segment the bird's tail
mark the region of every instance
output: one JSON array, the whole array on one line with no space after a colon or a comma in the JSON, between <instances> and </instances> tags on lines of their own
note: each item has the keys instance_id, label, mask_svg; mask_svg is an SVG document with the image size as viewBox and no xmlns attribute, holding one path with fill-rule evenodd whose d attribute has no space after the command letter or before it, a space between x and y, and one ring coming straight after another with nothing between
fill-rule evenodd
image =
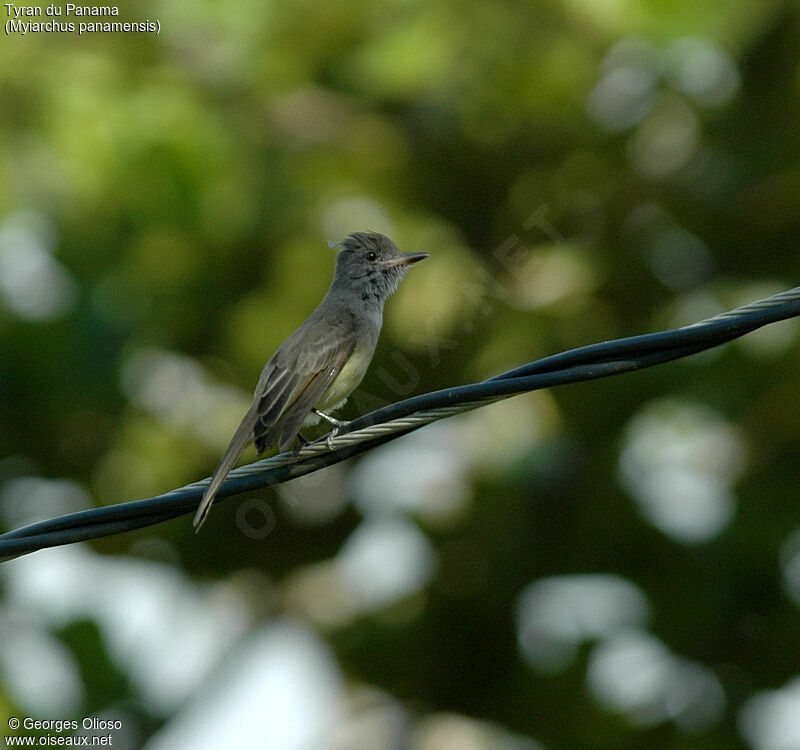
<instances>
[{"instance_id":1,"label":"bird's tail","mask_svg":"<svg viewBox=\"0 0 800 750\"><path fill-rule=\"evenodd\" d=\"M252 439L254 426L258 418L255 404L253 404L245 415L233 436L227 449L212 477L209 484L204 493L194 517L193 524L196 532L199 531L212 506L215 497L224 480L239 458L247 445Z\"/></svg>"}]
</instances>

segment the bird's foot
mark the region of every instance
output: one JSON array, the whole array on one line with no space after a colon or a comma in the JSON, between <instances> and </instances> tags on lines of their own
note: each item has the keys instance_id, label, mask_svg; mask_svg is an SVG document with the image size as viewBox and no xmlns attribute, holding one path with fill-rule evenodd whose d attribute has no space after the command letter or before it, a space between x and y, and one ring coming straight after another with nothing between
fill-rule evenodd
<instances>
[{"instance_id":1,"label":"bird's foot","mask_svg":"<svg viewBox=\"0 0 800 750\"><path fill-rule=\"evenodd\" d=\"M350 422L339 420L330 416L321 411L316 408L312 408L312 412L319 416L327 421L336 428L340 429L346 426Z\"/></svg>"},{"instance_id":2,"label":"bird's foot","mask_svg":"<svg viewBox=\"0 0 800 750\"><path fill-rule=\"evenodd\" d=\"M293 449L293 453L297 454L305 447L313 443L298 431L297 436L297 442Z\"/></svg>"},{"instance_id":3,"label":"bird's foot","mask_svg":"<svg viewBox=\"0 0 800 750\"><path fill-rule=\"evenodd\" d=\"M333 451L334 449L332 440L338 435L339 427L335 426L328 434L326 437L326 444L329 450Z\"/></svg>"},{"instance_id":4,"label":"bird's foot","mask_svg":"<svg viewBox=\"0 0 800 750\"><path fill-rule=\"evenodd\" d=\"M313 407L312 412L329 422L334 427L325 437L326 445L330 450L334 450L332 441L337 436L340 429L346 426L349 422L336 419Z\"/></svg>"}]
</instances>

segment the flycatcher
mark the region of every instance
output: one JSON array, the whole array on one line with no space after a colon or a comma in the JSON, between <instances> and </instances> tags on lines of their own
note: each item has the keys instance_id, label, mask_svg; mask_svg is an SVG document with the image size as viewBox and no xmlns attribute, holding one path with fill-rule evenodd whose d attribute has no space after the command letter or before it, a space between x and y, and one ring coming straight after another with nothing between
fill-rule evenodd
<instances>
[{"instance_id":1,"label":"flycatcher","mask_svg":"<svg viewBox=\"0 0 800 750\"><path fill-rule=\"evenodd\" d=\"M336 258L334 279L325 297L304 323L282 344L264 367L255 390L253 402L235 433L201 500L193 522L198 531L209 511L219 488L247 445L254 440L259 454L276 443L281 451L287 449L298 436L302 425L315 423L322 417L333 425L332 436L345 424L327 414L342 405L361 381L372 358L381 328L384 302L397 288L409 265L428 257L428 253L402 253L387 236L374 232L358 232L331 246L341 248Z\"/></svg>"}]
</instances>

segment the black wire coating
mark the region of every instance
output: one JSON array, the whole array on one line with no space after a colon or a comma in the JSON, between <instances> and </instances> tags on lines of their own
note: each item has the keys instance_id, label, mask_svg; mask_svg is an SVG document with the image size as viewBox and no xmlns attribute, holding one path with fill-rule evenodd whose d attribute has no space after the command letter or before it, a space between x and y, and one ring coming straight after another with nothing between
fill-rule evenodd
<instances>
[{"instance_id":1,"label":"black wire coating","mask_svg":"<svg viewBox=\"0 0 800 750\"><path fill-rule=\"evenodd\" d=\"M537 360L478 383L442 389L388 405L353 420L340 430L340 435L428 410L463 404L630 372L688 356L715 347L768 324L800 315L800 292L798 288L687 327L589 345ZM205 487L191 485L155 497L81 511L32 524L0 535L0 561L45 548L108 536L160 523L195 511ZM247 476L228 478L218 493L218 499L281 483L298 475L340 462L419 428L420 424L400 431L367 439L358 443Z\"/></svg>"}]
</instances>

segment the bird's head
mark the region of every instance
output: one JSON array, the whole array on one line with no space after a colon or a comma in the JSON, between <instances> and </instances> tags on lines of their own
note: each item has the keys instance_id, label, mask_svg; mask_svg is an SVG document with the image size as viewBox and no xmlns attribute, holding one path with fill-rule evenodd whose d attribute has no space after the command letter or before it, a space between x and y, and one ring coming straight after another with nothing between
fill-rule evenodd
<instances>
[{"instance_id":1,"label":"bird's head","mask_svg":"<svg viewBox=\"0 0 800 750\"><path fill-rule=\"evenodd\" d=\"M429 253L402 253L391 239L384 235L376 232L357 232L349 235L342 242L329 244L340 249L336 261L334 285L365 302L382 304L396 289L411 264L429 257Z\"/></svg>"}]
</instances>

